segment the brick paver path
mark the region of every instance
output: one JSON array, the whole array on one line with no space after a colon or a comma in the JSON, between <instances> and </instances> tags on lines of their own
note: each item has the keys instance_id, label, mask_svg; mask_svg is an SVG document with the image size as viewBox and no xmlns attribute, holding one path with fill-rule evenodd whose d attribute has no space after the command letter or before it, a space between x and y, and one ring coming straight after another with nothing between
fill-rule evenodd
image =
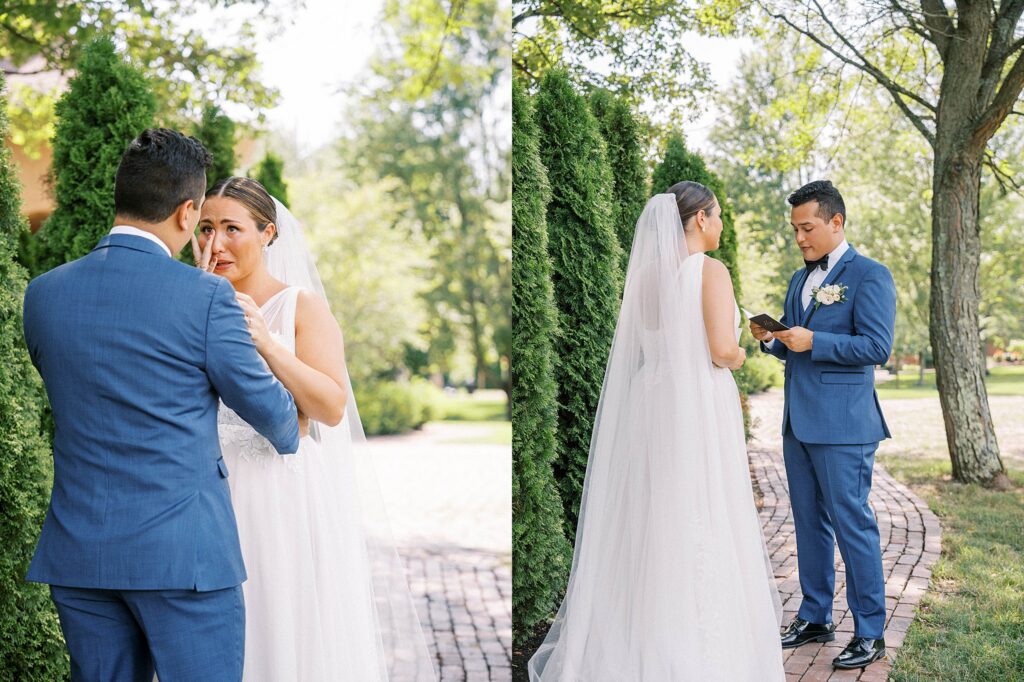
<instances>
[{"instance_id":1,"label":"brick paver path","mask_svg":"<svg viewBox=\"0 0 1024 682\"><path fill-rule=\"evenodd\" d=\"M502 682L511 680L511 445L471 443L475 435L486 435L487 428L472 424L430 423L419 432L406 436L375 438L369 444L398 549L408 573L410 587L442 682Z\"/></svg>"},{"instance_id":2,"label":"brick paver path","mask_svg":"<svg viewBox=\"0 0 1024 682\"><path fill-rule=\"evenodd\" d=\"M940 526L938 520L921 499L876 464L870 503L876 515L881 536L883 568L886 579L887 624L885 634L889 659L874 663L863 671L834 671L830 663L853 635L853 620L846 603L843 565L837 548L835 556L837 593L834 601L833 619L837 626L836 641L825 644L809 644L783 653L788 681L860 680L867 682L885 680L922 596L927 589L933 565L940 553ZM783 602L785 624L796 615L801 598L796 560L796 543L781 449L781 437L777 435L781 418L781 390L776 389L765 394L751 397L751 413L754 420L754 437L749 446L752 477L762 494L761 520Z\"/></svg>"}]
</instances>

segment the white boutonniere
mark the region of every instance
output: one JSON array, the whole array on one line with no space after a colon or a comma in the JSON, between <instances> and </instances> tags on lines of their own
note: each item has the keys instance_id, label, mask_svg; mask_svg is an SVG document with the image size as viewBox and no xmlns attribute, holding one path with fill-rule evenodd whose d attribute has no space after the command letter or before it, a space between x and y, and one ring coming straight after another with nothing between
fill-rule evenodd
<instances>
[{"instance_id":1,"label":"white boutonniere","mask_svg":"<svg viewBox=\"0 0 1024 682\"><path fill-rule=\"evenodd\" d=\"M812 297L815 301L815 310L821 305L831 305L834 303L841 303L847 300L845 294L848 286L838 283L833 284L821 287L814 287L811 292Z\"/></svg>"}]
</instances>

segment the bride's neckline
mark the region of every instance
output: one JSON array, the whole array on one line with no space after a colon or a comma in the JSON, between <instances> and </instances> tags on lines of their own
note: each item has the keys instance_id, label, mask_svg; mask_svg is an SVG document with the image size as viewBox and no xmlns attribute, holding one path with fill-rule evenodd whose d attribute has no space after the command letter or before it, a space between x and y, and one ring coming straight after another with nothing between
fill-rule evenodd
<instances>
[{"instance_id":1,"label":"bride's neckline","mask_svg":"<svg viewBox=\"0 0 1024 682\"><path fill-rule=\"evenodd\" d=\"M267 299L260 307L261 310L266 308L268 306L276 299L284 293L294 287L288 286L274 294Z\"/></svg>"}]
</instances>

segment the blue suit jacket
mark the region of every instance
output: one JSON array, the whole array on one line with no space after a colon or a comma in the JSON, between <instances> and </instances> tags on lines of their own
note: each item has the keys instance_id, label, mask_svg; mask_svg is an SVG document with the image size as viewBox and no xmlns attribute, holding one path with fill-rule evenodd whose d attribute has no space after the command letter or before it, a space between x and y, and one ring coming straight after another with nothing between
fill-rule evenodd
<instances>
[{"instance_id":1,"label":"blue suit jacket","mask_svg":"<svg viewBox=\"0 0 1024 682\"><path fill-rule=\"evenodd\" d=\"M284 453L295 453L299 441L295 402L258 356L229 282L169 258L159 245L138 236L109 235L87 256L43 274L29 284L24 301L24 332L31 358L44 380L55 422L53 491L39 541L27 576L29 580L70 587L118 589L219 589L239 585L246 577L218 439L217 414L219 397Z\"/></svg>"},{"instance_id":2,"label":"blue suit jacket","mask_svg":"<svg viewBox=\"0 0 1024 682\"><path fill-rule=\"evenodd\" d=\"M814 332L812 350L804 352L791 352L777 340L770 349L761 343L761 349L785 361L785 403L782 433L789 427L799 441L815 444L867 444L890 437L874 387L874 366L887 361L892 349L895 322L896 290L891 274L886 266L860 255L851 245L822 283L847 285L846 302L815 306L813 298L807 310L802 310L801 293L809 271L802 269L793 275L787 292L782 322L790 326L802 326Z\"/></svg>"}]
</instances>

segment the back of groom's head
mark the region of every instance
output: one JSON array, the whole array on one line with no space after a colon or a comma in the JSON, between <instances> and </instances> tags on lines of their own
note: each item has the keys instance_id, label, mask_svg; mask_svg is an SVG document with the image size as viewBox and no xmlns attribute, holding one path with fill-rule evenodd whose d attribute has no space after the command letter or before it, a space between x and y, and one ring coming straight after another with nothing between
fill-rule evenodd
<instances>
[{"instance_id":1,"label":"back of groom's head","mask_svg":"<svg viewBox=\"0 0 1024 682\"><path fill-rule=\"evenodd\" d=\"M154 128L143 131L129 146L122 157L115 179L115 211L118 216L135 219L150 223L159 223L169 218L184 201L192 200L199 208L206 186L206 170L212 163L212 155L197 139L167 128Z\"/></svg>"},{"instance_id":2,"label":"back of groom's head","mask_svg":"<svg viewBox=\"0 0 1024 682\"><path fill-rule=\"evenodd\" d=\"M818 180L806 184L790 194L787 201L793 208L815 200L818 204L817 216L827 223L837 214L842 217L842 226L845 227L846 221L846 213L845 204L841 194L829 180Z\"/></svg>"}]
</instances>

